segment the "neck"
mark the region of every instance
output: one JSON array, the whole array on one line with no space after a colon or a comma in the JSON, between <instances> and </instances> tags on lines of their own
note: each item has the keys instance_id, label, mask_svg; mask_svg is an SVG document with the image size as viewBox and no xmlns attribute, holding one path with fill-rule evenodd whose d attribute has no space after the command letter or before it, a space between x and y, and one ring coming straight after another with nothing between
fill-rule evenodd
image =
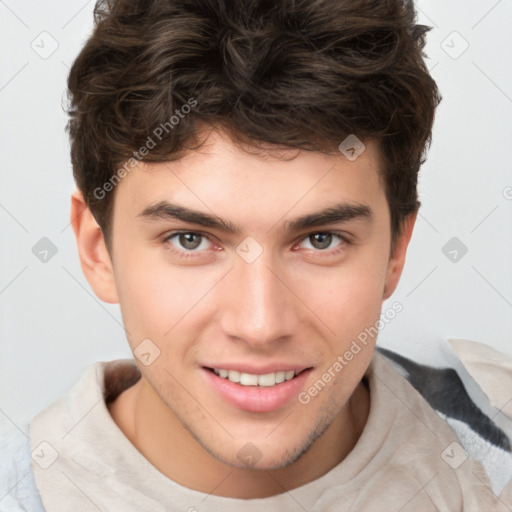
<instances>
[{"instance_id":1,"label":"neck","mask_svg":"<svg viewBox=\"0 0 512 512\"><path fill-rule=\"evenodd\" d=\"M141 454L157 469L170 479L187 488L213 495L245 499L267 497L285 492L317 479L339 464L354 447L364 428L368 417L370 401L369 391L363 381L358 385L351 397L333 421L311 447L297 461L283 468L271 470L256 470L236 468L219 460L205 450L161 400L147 382L142 377L137 383L120 394L116 400L109 405L110 414L120 429Z\"/></svg>"}]
</instances>

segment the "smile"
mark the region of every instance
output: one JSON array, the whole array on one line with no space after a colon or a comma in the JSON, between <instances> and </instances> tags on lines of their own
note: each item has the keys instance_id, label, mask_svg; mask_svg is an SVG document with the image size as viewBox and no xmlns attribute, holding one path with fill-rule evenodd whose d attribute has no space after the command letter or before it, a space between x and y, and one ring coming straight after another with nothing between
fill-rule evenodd
<instances>
[{"instance_id":1,"label":"smile","mask_svg":"<svg viewBox=\"0 0 512 512\"><path fill-rule=\"evenodd\" d=\"M206 380L206 384L218 398L231 406L244 411L261 413L274 411L291 404L297 403L297 395L305 388L306 382L312 370L312 367L301 370L278 371L269 373L259 374L246 373L236 370L217 368L202 367L202 374Z\"/></svg>"},{"instance_id":2,"label":"smile","mask_svg":"<svg viewBox=\"0 0 512 512\"><path fill-rule=\"evenodd\" d=\"M257 386L270 387L290 380L300 373L295 371L279 371L260 375L241 372L235 370L231 370L214 368L213 370L215 374L234 383L238 383L244 386Z\"/></svg>"}]
</instances>

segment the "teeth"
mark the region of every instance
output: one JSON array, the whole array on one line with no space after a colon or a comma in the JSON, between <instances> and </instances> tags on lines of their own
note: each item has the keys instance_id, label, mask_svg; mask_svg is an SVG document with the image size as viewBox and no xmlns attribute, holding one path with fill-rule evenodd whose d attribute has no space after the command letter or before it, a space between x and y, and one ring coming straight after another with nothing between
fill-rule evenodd
<instances>
[{"instance_id":1,"label":"teeth","mask_svg":"<svg viewBox=\"0 0 512 512\"><path fill-rule=\"evenodd\" d=\"M258 383L258 385L263 386L272 386L276 384L276 373L268 373L270 374L260 375L257 377Z\"/></svg>"},{"instance_id":2,"label":"teeth","mask_svg":"<svg viewBox=\"0 0 512 512\"><path fill-rule=\"evenodd\" d=\"M229 369L227 378L231 381L239 384L241 375L240 372L232 370L230 370ZM219 376L220 374L220 369L219 371Z\"/></svg>"},{"instance_id":3,"label":"teeth","mask_svg":"<svg viewBox=\"0 0 512 512\"><path fill-rule=\"evenodd\" d=\"M234 370L230 370L214 368L214 371L219 377L226 378L231 381L246 386L258 386L269 387L292 379L297 373L293 371L280 371L262 375L258 375L240 372Z\"/></svg>"},{"instance_id":4,"label":"teeth","mask_svg":"<svg viewBox=\"0 0 512 512\"><path fill-rule=\"evenodd\" d=\"M279 371L275 373L275 382L276 384L284 382L286 377L286 372L282 371Z\"/></svg>"},{"instance_id":5,"label":"teeth","mask_svg":"<svg viewBox=\"0 0 512 512\"><path fill-rule=\"evenodd\" d=\"M241 373L240 376L240 384L247 386L256 386L258 383L258 375L256 375L245 373Z\"/></svg>"}]
</instances>

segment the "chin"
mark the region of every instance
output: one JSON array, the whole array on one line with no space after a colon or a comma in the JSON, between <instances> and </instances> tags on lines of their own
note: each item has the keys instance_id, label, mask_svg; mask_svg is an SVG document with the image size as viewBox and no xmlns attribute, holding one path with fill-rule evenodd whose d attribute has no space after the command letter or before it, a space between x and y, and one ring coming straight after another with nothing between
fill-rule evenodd
<instances>
[{"instance_id":1,"label":"chin","mask_svg":"<svg viewBox=\"0 0 512 512\"><path fill-rule=\"evenodd\" d=\"M247 438L243 439L233 440L228 444L221 447L208 445L197 436L196 439L202 447L207 452L220 462L238 469L261 470L273 470L283 468L295 462L306 451L300 446L302 445L285 447L282 442L271 442L263 440L250 441Z\"/></svg>"}]
</instances>

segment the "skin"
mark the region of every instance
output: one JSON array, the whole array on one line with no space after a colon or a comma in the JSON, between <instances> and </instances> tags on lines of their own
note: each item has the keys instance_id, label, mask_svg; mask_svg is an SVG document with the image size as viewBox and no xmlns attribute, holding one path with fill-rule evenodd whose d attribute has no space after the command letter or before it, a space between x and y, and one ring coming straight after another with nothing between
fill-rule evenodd
<instances>
[{"instance_id":1,"label":"skin","mask_svg":"<svg viewBox=\"0 0 512 512\"><path fill-rule=\"evenodd\" d=\"M148 367L135 358L143 377L108 407L113 419L132 444L163 474L188 488L221 496L241 498L259 498L281 493L316 479L340 463L354 447L366 424L370 405L369 391L361 379L371 360L376 339L372 339L307 405L294 399L274 412L258 413L243 411L225 402L207 383L201 367L208 362L245 361L255 365L284 360L313 368L303 389L307 390L348 349L357 335L378 321L383 302L397 287L416 216L408 216L394 252L390 257L390 216L379 168L379 151L372 141L354 162L344 156L287 150L253 154L236 145L223 132L213 130L202 147L172 163L140 164L116 186L113 216L112 255L108 251L101 231L79 191L73 192L71 216L83 272L97 296L107 303L119 303L131 350L149 337L161 353ZM239 236L175 220L148 221L137 216L145 207L163 199L226 219L244 228ZM372 211L372 220L356 219L292 233L284 229L284 222L340 202L366 204ZM235 250L248 235L254 238L264 251L254 262L248 264ZM248 468L236 455L250 441L261 453L256 465ZM178 236L166 240L176 229L207 235L193 239L199 247L184 246ZM313 235L320 232L337 232L350 237L350 244L334 237L322 245ZM190 258L173 253L170 247L193 254Z\"/></svg>"}]
</instances>

